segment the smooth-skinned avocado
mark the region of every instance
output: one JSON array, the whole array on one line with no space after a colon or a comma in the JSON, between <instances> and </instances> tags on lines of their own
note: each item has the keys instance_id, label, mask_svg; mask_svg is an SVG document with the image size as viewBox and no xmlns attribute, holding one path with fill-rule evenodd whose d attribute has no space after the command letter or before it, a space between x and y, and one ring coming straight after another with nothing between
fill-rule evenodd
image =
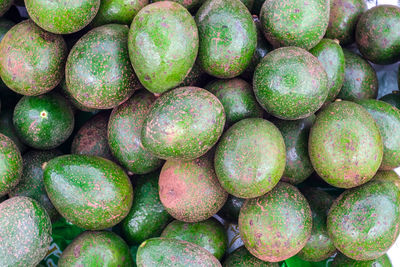
<instances>
[{"instance_id":1,"label":"smooth-skinned avocado","mask_svg":"<svg viewBox=\"0 0 400 267\"><path fill-rule=\"evenodd\" d=\"M376 259L364 261L358 261L345 256L341 253L338 253L331 263L331 266L334 267L350 266L355 267L377 267L375 266L384 267L391 267L393 266L387 254L384 255Z\"/></svg>"},{"instance_id":2,"label":"smooth-skinned avocado","mask_svg":"<svg viewBox=\"0 0 400 267\"><path fill-rule=\"evenodd\" d=\"M130 58L133 67L142 85L152 93L163 93L179 85L190 71L194 64L198 53L199 41L198 30L195 22L188 10L178 3L169 1L163 1L150 4L141 9L132 22L129 33L128 45Z\"/></svg>"},{"instance_id":3,"label":"smooth-skinned avocado","mask_svg":"<svg viewBox=\"0 0 400 267\"><path fill-rule=\"evenodd\" d=\"M110 161L100 157L84 155L66 155L52 159L46 163L43 176L46 190L51 201L59 213L69 221L82 228L89 230L99 230L108 228L114 226L126 217L132 205L133 193L132 184L123 169L116 164Z\"/></svg>"},{"instance_id":4,"label":"smooth-skinned avocado","mask_svg":"<svg viewBox=\"0 0 400 267\"><path fill-rule=\"evenodd\" d=\"M351 188L365 183L372 179L379 168L381 164L383 156L383 144L381 135L379 129L372 116L362 106L352 102L346 101L337 101L329 105L318 114L315 122L310 131L309 144L309 153L312 164L318 175L328 183L336 187L345 188Z\"/></svg>"},{"instance_id":5,"label":"smooth-skinned avocado","mask_svg":"<svg viewBox=\"0 0 400 267\"><path fill-rule=\"evenodd\" d=\"M222 266L225 267L246 267L250 266L255 267L279 267L280 265L279 263L273 262L269 262L263 261L257 258L250 253L245 247L246 246L241 246L234 251L230 254L228 256L225 260Z\"/></svg>"},{"instance_id":6,"label":"smooth-skinned avocado","mask_svg":"<svg viewBox=\"0 0 400 267\"><path fill-rule=\"evenodd\" d=\"M21 154L18 148L14 142L8 137L0 133L0 192L0 196L6 195L7 193L19 183L22 173L23 166L23 162Z\"/></svg>"},{"instance_id":7,"label":"smooth-skinned avocado","mask_svg":"<svg viewBox=\"0 0 400 267\"><path fill-rule=\"evenodd\" d=\"M313 55L302 48L294 47L285 47L274 50L266 55L255 69L253 80L254 91L256 98L262 107L269 113L276 117L287 120L295 120L307 117L316 112L323 104L328 96L329 90L328 77L321 62Z\"/></svg>"}]
</instances>

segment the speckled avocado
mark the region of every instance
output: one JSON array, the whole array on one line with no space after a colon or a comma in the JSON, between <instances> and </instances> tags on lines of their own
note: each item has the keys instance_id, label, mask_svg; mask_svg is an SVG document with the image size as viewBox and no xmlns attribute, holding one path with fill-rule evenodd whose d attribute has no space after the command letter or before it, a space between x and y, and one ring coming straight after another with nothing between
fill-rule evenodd
<instances>
[{"instance_id":1,"label":"speckled avocado","mask_svg":"<svg viewBox=\"0 0 400 267\"><path fill-rule=\"evenodd\" d=\"M248 118L263 117L263 110L258 103L255 98L252 86L244 80L237 78L233 79L225 80L215 80L206 85L205 88L216 96L221 102L224 108L226 115L226 123L228 127L235 123L243 119Z\"/></svg>"},{"instance_id":2,"label":"speckled avocado","mask_svg":"<svg viewBox=\"0 0 400 267\"><path fill-rule=\"evenodd\" d=\"M27 197L14 197L5 201L0 204L0 238L1 242L0 251L0 266L36 266L45 256L48 250L51 240L52 229L50 219L44 208L35 200Z\"/></svg>"},{"instance_id":3,"label":"speckled avocado","mask_svg":"<svg viewBox=\"0 0 400 267\"><path fill-rule=\"evenodd\" d=\"M168 159L182 159L189 160L197 158L205 154L218 140L222 133L225 123L225 114L223 106L216 96L205 90L197 87L181 87L164 94L155 101L150 109L142 128L142 143L144 148L159 158Z\"/></svg>"},{"instance_id":4,"label":"speckled avocado","mask_svg":"<svg viewBox=\"0 0 400 267\"><path fill-rule=\"evenodd\" d=\"M27 150L27 146L22 143L22 142L17 135L15 128L13 124L13 110L8 109L6 110L2 110L0 114L0 133L1 133L10 138L15 144L18 148L21 153L23 153Z\"/></svg>"},{"instance_id":5,"label":"speckled avocado","mask_svg":"<svg viewBox=\"0 0 400 267\"><path fill-rule=\"evenodd\" d=\"M74 46L71 50L66 63L66 81L67 89L74 98L83 105L90 108L103 109L109 109L114 107L127 100L140 85L131 66L127 49L128 27L124 25L110 24L93 29L83 36Z\"/></svg>"},{"instance_id":6,"label":"speckled avocado","mask_svg":"<svg viewBox=\"0 0 400 267\"><path fill-rule=\"evenodd\" d=\"M395 91L382 97L379 100L386 102L395 107L398 109L400 109L400 95L399 91Z\"/></svg>"},{"instance_id":7,"label":"speckled avocado","mask_svg":"<svg viewBox=\"0 0 400 267\"><path fill-rule=\"evenodd\" d=\"M218 78L232 78L239 75L247 68L250 63L257 44L257 31L251 15L247 8L242 2L235 0L206 0L196 14L196 21L199 31L200 42L198 59L201 67L209 74Z\"/></svg>"},{"instance_id":8,"label":"speckled avocado","mask_svg":"<svg viewBox=\"0 0 400 267\"><path fill-rule=\"evenodd\" d=\"M395 171L391 170L389 171L378 171L374 177L373 180L377 180L393 182L400 190L400 177Z\"/></svg>"},{"instance_id":9,"label":"speckled avocado","mask_svg":"<svg viewBox=\"0 0 400 267\"><path fill-rule=\"evenodd\" d=\"M232 222L237 223L241 207L242 207L245 201L245 199L236 197L232 195L228 195L227 201L218 213L223 219Z\"/></svg>"},{"instance_id":10,"label":"speckled avocado","mask_svg":"<svg viewBox=\"0 0 400 267\"><path fill-rule=\"evenodd\" d=\"M35 150L31 150L23 155L23 170L22 174L21 179L17 186L10 191L9 194L10 197L19 196L24 196L29 197L38 201L46 210L52 221L58 217L58 213L49 199L45 190L43 178L43 173L42 164L62 154L58 150L41 151Z\"/></svg>"},{"instance_id":11,"label":"speckled avocado","mask_svg":"<svg viewBox=\"0 0 400 267\"><path fill-rule=\"evenodd\" d=\"M108 125L108 141L111 151L117 160L128 170L136 174L142 174L151 172L160 167L163 161L159 159L143 148L141 135L143 124L148 115L150 107L155 99L154 95L153 95L148 92L139 92L127 101L114 109L110 117Z\"/></svg>"},{"instance_id":12,"label":"speckled avocado","mask_svg":"<svg viewBox=\"0 0 400 267\"><path fill-rule=\"evenodd\" d=\"M375 7L374 7L362 14L357 24L356 33L356 39L357 45L362 55L371 62L378 64L391 64L397 62L400 58L399 49L400 51L400 7L392 5L380 5Z\"/></svg>"},{"instance_id":13,"label":"speckled avocado","mask_svg":"<svg viewBox=\"0 0 400 267\"><path fill-rule=\"evenodd\" d=\"M64 65L67 55L67 46L62 36L49 33L40 28L30 20L26 20L11 28L5 35L0 44L0 75L5 84L11 89L19 94L28 95L39 95L47 92L56 87L61 80L64 73Z\"/></svg>"},{"instance_id":14,"label":"speckled avocado","mask_svg":"<svg viewBox=\"0 0 400 267\"><path fill-rule=\"evenodd\" d=\"M259 259L253 256L245 247L246 246L242 246L231 253L225 260L222 266L225 267L246 267L250 266L255 267L279 267L280 265L279 263L271 262L266 262Z\"/></svg>"},{"instance_id":15,"label":"speckled avocado","mask_svg":"<svg viewBox=\"0 0 400 267\"><path fill-rule=\"evenodd\" d=\"M224 255L228 245L228 239L226 231L221 223L213 218L209 219L201 222L193 223L187 223L180 221L176 220L170 223L162 232L161 236L167 238L172 238L193 243L200 246L204 248L214 255L219 261Z\"/></svg>"},{"instance_id":16,"label":"speckled avocado","mask_svg":"<svg viewBox=\"0 0 400 267\"><path fill-rule=\"evenodd\" d=\"M326 221L329 209L334 201L334 197L318 188L304 188L300 190L306 198L310 206L312 214L312 228L311 235L307 243L301 251L296 255L304 260L309 261L315 262L324 260L335 254L336 249L328 234L326 223Z\"/></svg>"},{"instance_id":17,"label":"speckled avocado","mask_svg":"<svg viewBox=\"0 0 400 267\"><path fill-rule=\"evenodd\" d=\"M260 197L246 200L241 210L239 217L239 225L240 235L246 247L251 254L264 261L277 262L284 260L298 253L306 244L311 234L312 224L311 210L307 201L297 188L287 183L281 182L272 190L266 194Z\"/></svg>"},{"instance_id":18,"label":"speckled avocado","mask_svg":"<svg viewBox=\"0 0 400 267\"><path fill-rule=\"evenodd\" d=\"M352 266L353 267L391 267L393 266L387 254L384 255L376 259L364 261L358 261L347 257L341 253L338 253L338 254L334 259L331 264L332 267Z\"/></svg>"},{"instance_id":19,"label":"speckled avocado","mask_svg":"<svg viewBox=\"0 0 400 267\"><path fill-rule=\"evenodd\" d=\"M186 8L190 11L194 11L199 7L206 1L204 0L172 0L170 1L176 2L180 4ZM163 0L161 0L154 0L151 2L159 2Z\"/></svg>"},{"instance_id":20,"label":"speckled avocado","mask_svg":"<svg viewBox=\"0 0 400 267\"><path fill-rule=\"evenodd\" d=\"M305 50L297 47L286 47L272 51L265 56L255 70L253 80L254 92L258 101L267 112L279 118L289 120L294 120L308 117L319 109L325 101L328 95L329 91L328 77L323 66L317 58Z\"/></svg>"},{"instance_id":21,"label":"speckled avocado","mask_svg":"<svg viewBox=\"0 0 400 267\"><path fill-rule=\"evenodd\" d=\"M46 31L59 34L68 34L76 32L82 29L92 21L98 11L100 4L100 0L60 0L56 2L49 0L26 0L25 5L30 18L38 25Z\"/></svg>"},{"instance_id":22,"label":"speckled avocado","mask_svg":"<svg viewBox=\"0 0 400 267\"><path fill-rule=\"evenodd\" d=\"M83 155L65 155L52 159L46 163L44 171L44 181L46 190L51 201L61 215L74 224L85 229L96 230L105 229L115 225L125 218L131 208L133 196L133 190L129 179L121 167L110 161L99 157Z\"/></svg>"},{"instance_id":23,"label":"speckled avocado","mask_svg":"<svg viewBox=\"0 0 400 267\"><path fill-rule=\"evenodd\" d=\"M144 241L150 238L160 236L163 229L171 219L171 217L165 209L160 200L158 187L159 171L140 176L134 178L135 183L134 196L132 208L126 218L121 223L123 235L128 244L139 245Z\"/></svg>"},{"instance_id":24,"label":"speckled avocado","mask_svg":"<svg viewBox=\"0 0 400 267\"><path fill-rule=\"evenodd\" d=\"M207 155L191 161L173 160L168 160L162 168L159 180L159 195L162 203L168 212L177 220L188 222L197 222L205 220L217 213L224 204L227 198L227 193L220 185L216 176L211 159Z\"/></svg>"},{"instance_id":25,"label":"speckled avocado","mask_svg":"<svg viewBox=\"0 0 400 267\"><path fill-rule=\"evenodd\" d=\"M47 94L38 96L24 96L17 104L14 110L13 119L13 123L16 131L21 140L26 144L37 149L51 149L56 147L63 143L71 134L74 126L74 117L71 107L65 98L57 93L51 92Z\"/></svg>"},{"instance_id":26,"label":"speckled avocado","mask_svg":"<svg viewBox=\"0 0 400 267\"><path fill-rule=\"evenodd\" d=\"M400 166L400 111L396 108L385 102L377 100L371 99L366 99L362 100L358 100L357 103L364 107L371 115L374 119L379 128L382 139L383 145L383 157L382 162L380 168L382 170L390 170Z\"/></svg>"},{"instance_id":27,"label":"speckled avocado","mask_svg":"<svg viewBox=\"0 0 400 267\"><path fill-rule=\"evenodd\" d=\"M308 153L308 142L310 129L315 119L315 115L311 115L311 116L300 120L290 121L280 120L274 121L274 123L282 134L285 143L286 151L286 161L285 170L283 174L282 181L284 181L295 185L300 183L307 179L314 171Z\"/></svg>"},{"instance_id":28,"label":"speckled avocado","mask_svg":"<svg viewBox=\"0 0 400 267\"><path fill-rule=\"evenodd\" d=\"M197 57L199 41L197 26L191 14L181 5L177 3L169 1L163 1L148 5L138 12L130 27L128 43L130 59L133 67L140 81L146 89L154 93L162 93L179 85L190 71Z\"/></svg>"},{"instance_id":29,"label":"speckled avocado","mask_svg":"<svg viewBox=\"0 0 400 267\"><path fill-rule=\"evenodd\" d=\"M329 91L328 96L325 102L329 102L333 101L340 91L344 81L345 67L345 60L342 48L337 41L329 39L322 39L315 47L310 50L310 53L317 57L323 66L327 74Z\"/></svg>"},{"instance_id":30,"label":"speckled avocado","mask_svg":"<svg viewBox=\"0 0 400 267\"><path fill-rule=\"evenodd\" d=\"M209 252L205 249L195 244L188 242L175 239L165 238L154 238L147 240L141 244L137 252L137 267L154 266L166 266L164 267L181 266L217 267L221 265L218 260Z\"/></svg>"},{"instance_id":31,"label":"speckled avocado","mask_svg":"<svg viewBox=\"0 0 400 267\"><path fill-rule=\"evenodd\" d=\"M317 45L324 35L328 26L330 7L330 2L326 0L311 0L306 2L299 0L284 1L276 0L268 0L270 1L265 1L261 9L260 16L261 24L265 35L269 42L275 47L294 46L303 48L307 50Z\"/></svg>"},{"instance_id":32,"label":"speckled avocado","mask_svg":"<svg viewBox=\"0 0 400 267\"><path fill-rule=\"evenodd\" d=\"M83 105L75 99L67 88L66 80L65 79L65 75L64 77L60 83L60 88L59 92L71 103L73 108L81 111L88 112L94 112L98 111L98 109L92 108L87 107Z\"/></svg>"},{"instance_id":33,"label":"speckled avocado","mask_svg":"<svg viewBox=\"0 0 400 267\"><path fill-rule=\"evenodd\" d=\"M327 220L327 228L330 236L334 244L342 253L351 258L357 260L370 260L375 259L385 254L388 249L392 246L399 234L400 223L398 218L400 214L400 190L391 183L374 180L362 186L347 190L336 199L329 212Z\"/></svg>"},{"instance_id":34,"label":"speckled avocado","mask_svg":"<svg viewBox=\"0 0 400 267\"><path fill-rule=\"evenodd\" d=\"M336 187L347 188L358 186L367 182L375 175L382 161L383 153L383 144L379 129L372 116L361 106L355 103L347 101L339 101L331 104L319 113L311 130L309 140L309 153L312 164L316 172L328 183Z\"/></svg>"},{"instance_id":35,"label":"speckled avocado","mask_svg":"<svg viewBox=\"0 0 400 267\"><path fill-rule=\"evenodd\" d=\"M9 9L13 3L15 1L11 0L1 0L0 3L0 16L3 16Z\"/></svg>"},{"instance_id":36,"label":"speckled avocado","mask_svg":"<svg viewBox=\"0 0 400 267\"><path fill-rule=\"evenodd\" d=\"M125 241L113 232L105 231L86 231L77 237L63 252L59 260L58 265L60 267L85 266L108 266L131 267L133 263L129 248Z\"/></svg>"},{"instance_id":37,"label":"speckled avocado","mask_svg":"<svg viewBox=\"0 0 400 267\"><path fill-rule=\"evenodd\" d=\"M344 80L343 85L337 97L346 100L352 101L356 99L373 99L377 97L378 89L378 79L375 71L372 67L370 63L358 55L345 49L343 49L346 64L345 69L345 76Z\"/></svg>"},{"instance_id":38,"label":"speckled avocado","mask_svg":"<svg viewBox=\"0 0 400 267\"><path fill-rule=\"evenodd\" d=\"M248 118L240 121L232 126L221 138L217 146L214 159L215 170L219 181L227 192L237 197L244 198L252 198L260 196L271 190L277 184L281 177L285 168L285 146L284 141L280 132L273 124L266 120L259 118Z\"/></svg>"},{"instance_id":39,"label":"speckled avocado","mask_svg":"<svg viewBox=\"0 0 400 267\"><path fill-rule=\"evenodd\" d=\"M10 190L16 186L20 180L22 172L23 164L21 154L18 148L12 140L8 137L0 133L0 196L7 194Z\"/></svg>"},{"instance_id":40,"label":"speckled avocado","mask_svg":"<svg viewBox=\"0 0 400 267\"><path fill-rule=\"evenodd\" d=\"M326 37L332 39L337 39L341 45L345 45L353 43L355 40L355 32L356 26L360 16L367 10L367 4L365 0L331 0L330 10L330 14L328 26L326 33Z\"/></svg>"}]
</instances>

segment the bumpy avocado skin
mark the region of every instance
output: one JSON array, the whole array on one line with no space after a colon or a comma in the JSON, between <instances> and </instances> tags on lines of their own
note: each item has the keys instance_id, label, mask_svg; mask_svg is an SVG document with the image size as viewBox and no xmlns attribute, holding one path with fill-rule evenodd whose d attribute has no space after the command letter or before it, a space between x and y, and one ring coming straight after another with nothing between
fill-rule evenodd
<instances>
[{"instance_id":1,"label":"bumpy avocado skin","mask_svg":"<svg viewBox=\"0 0 400 267\"><path fill-rule=\"evenodd\" d=\"M391 267L393 266L387 254L384 255L376 259L364 261L358 261L347 257L341 253L338 253L338 254L334 259L331 264L332 267L350 266L355 267L376 267L374 266L381 267Z\"/></svg>"},{"instance_id":2,"label":"bumpy avocado skin","mask_svg":"<svg viewBox=\"0 0 400 267\"><path fill-rule=\"evenodd\" d=\"M18 148L14 142L8 137L0 133L0 145L1 143L0 150L0 197L6 194L19 183L22 174L23 162L21 154Z\"/></svg>"},{"instance_id":3,"label":"bumpy avocado skin","mask_svg":"<svg viewBox=\"0 0 400 267\"><path fill-rule=\"evenodd\" d=\"M279 267L280 265L279 263L267 262L261 260L253 256L245 247L246 246L242 246L237 249L230 254L228 256L225 260L222 266L225 267L246 267L250 266L257 267Z\"/></svg>"}]
</instances>

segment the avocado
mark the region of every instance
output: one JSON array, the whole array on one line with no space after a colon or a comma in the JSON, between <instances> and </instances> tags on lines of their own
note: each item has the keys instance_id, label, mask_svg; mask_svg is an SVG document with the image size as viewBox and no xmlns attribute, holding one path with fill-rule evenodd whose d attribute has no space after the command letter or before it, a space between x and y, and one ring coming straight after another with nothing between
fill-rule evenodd
<instances>
[{"instance_id":1,"label":"avocado","mask_svg":"<svg viewBox=\"0 0 400 267\"><path fill-rule=\"evenodd\" d=\"M14 1L12 0L1 0L0 5L0 16L3 16L9 9L12 5Z\"/></svg>"},{"instance_id":2,"label":"avocado","mask_svg":"<svg viewBox=\"0 0 400 267\"><path fill-rule=\"evenodd\" d=\"M200 7L205 1L206 0L169 0L175 2L176 2L183 6L190 11L194 11ZM151 2L159 2L163 0L161 0L154 0Z\"/></svg>"},{"instance_id":3,"label":"avocado","mask_svg":"<svg viewBox=\"0 0 400 267\"><path fill-rule=\"evenodd\" d=\"M336 249L328 234L326 223L328 212L335 198L326 192L318 188L313 188L310 187L306 188L302 188L301 191L306 198L310 206L312 214L312 228L311 235L307 243L301 251L296 255L306 261L316 262L321 261L327 259L335 254Z\"/></svg>"},{"instance_id":4,"label":"avocado","mask_svg":"<svg viewBox=\"0 0 400 267\"><path fill-rule=\"evenodd\" d=\"M130 28L128 42L130 60L135 71L142 85L152 93L163 93L179 85L190 71L194 64L198 53L198 46L199 40L197 26L191 14L181 5L177 3L169 1L161 1L145 6L134 18Z\"/></svg>"},{"instance_id":5,"label":"avocado","mask_svg":"<svg viewBox=\"0 0 400 267\"><path fill-rule=\"evenodd\" d=\"M375 71L369 62L358 55L345 49L343 49L346 64L345 69L345 76L344 80L343 85L337 97L341 99L346 100L352 101L358 99L376 99L378 92L378 79Z\"/></svg>"},{"instance_id":6,"label":"avocado","mask_svg":"<svg viewBox=\"0 0 400 267\"><path fill-rule=\"evenodd\" d=\"M49 199L45 190L43 178L43 172L42 165L46 162L62 154L56 150L43 151L35 150L31 150L23 155L22 159L23 161L23 169L21 179L17 186L12 189L9 193L10 198L16 196L25 196L34 199L40 203L46 210L52 221L54 221L59 216L57 211Z\"/></svg>"},{"instance_id":7,"label":"avocado","mask_svg":"<svg viewBox=\"0 0 400 267\"><path fill-rule=\"evenodd\" d=\"M330 14L328 26L326 33L326 38L335 39L339 41L341 45L347 45L353 43L355 40L355 32L357 23L359 19L363 12L367 11L367 4L365 0L331 0L330 9Z\"/></svg>"},{"instance_id":8,"label":"avocado","mask_svg":"<svg viewBox=\"0 0 400 267\"><path fill-rule=\"evenodd\" d=\"M140 245L138 250L136 259L138 267L153 267L151 266L176 267L197 266L206 267L217 267L221 265L217 259L209 252L205 249L195 244L188 242L175 239L165 238L153 238L147 240Z\"/></svg>"},{"instance_id":9,"label":"avocado","mask_svg":"<svg viewBox=\"0 0 400 267\"><path fill-rule=\"evenodd\" d=\"M338 253L334 259L331 263L331 267L340 267L344 266L359 267L392 267L392 264L387 254L385 254L382 256L376 259L364 261L358 261L347 257L341 253Z\"/></svg>"},{"instance_id":10,"label":"avocado","mask_svg":"<svg viewBox=\"0 0 400 267\"><path fill-rule=\"evenodd\" d=\"M121 167L110 161L100 157L84 155L66 155L52 159L46 163L43 176L46 190L51 201L61 215L71 222L79 227L90 230L96 230L105 229L113 226L120 222L128 213L132 205L133 193L131 182Z\"/></svg>"},{"instance_id":11,"label":"avocado","mask_svg":"<svg viewBox=\"0 0 400 267\"><path fill-rule=\"evenodd\" d=\"M32 20L25 20L14 26L5 34L0 44L0 76L4 83L11 89L17 93L25 95L36 96L48 92L57 86L61 80L64 73L64 65L67 54L67 46L62 36L47 32L40 28Z\"/></svg>"},{"instance_id":12,"label":"avocado","mask_svg":"<svg viewBox=\"0 0 400 267\"><path fill-rule=\"evenodd\" d=\"M218 98L206 90L196 87L180 87L164 94L157 99L152 105L147 115L142 128L141 139L144 148L156 156L163 159L180 159L191 160L199 157L203 155L215 145L222 133L225 123L225 115L224 108Z\"/></svg>"},{"instance_id":13,"label":"avocado","mask_svg":"<svg viewBox=\"0 0 400 267\"><path fill-rule=\"evenodd\" d=\"M386 102L395 107L398 109L400 109L400 95L399 91L393 91L393 92L382 97L379 100Z\"/></svg>"},{"instance_id":14,"label":"avocado","mask_svg":"<svg viewBox=\"0 0 400 267\"><path fill-rule=\"evenodd\" d=\"M277 262L284 260L298 253L306 244L310 236L312 228L312 222L311 211L306 199L297 188L284 182L279 182L276 187L261 197L246 200L240 212L239 219L239 229L241 238L249 252L258 258L264 261Z\"/></svg>"},{"instance_id":15,"label":"avocado","mask_svg":"<svg viewBox=\"0 0 400 267\"><path fill-rule=\"evenodd\" d=\"M379 180L393 182L400 190L400 178L398 174L394 171L392 170L388 170L390 171L378 171L374 177L373 180Z\"/></svg>"},{"instance_id":16,"label":"avocado","mask_svg":"<svg viewBox=\"0 0 400 267\"><path fill-rule=\"evenodd\" d=\"M70 105L64 97L55 92L51 92L46 94L38 96L25 96L19 101L15 107L13 117L13 123L16 131L20 139L26 144L37 149L51 149L56 147L63 143L72 133L74 125L74 116Z\"/></svg>"},{"instance_id":17,"label":"avocado","mask_svg":"<svg viewBox=\"0 0 400 267\"><path fill-rule=\"evenodd\" d=\"M333 101L340 91L342 87L344 81L345 69L345 60L343 51L341 47L336 40L326 39L322 39L315 47L310 50L310 53L317 57L323 66L327 74L329 91L328 96L325 102L329 102Z\"/></svg>"},{"instance_id":18,"label":"avocado","mask_svg":"<svg viewBox=\"0 0 400 267\"><path fill-rule=\"evenodd\" d=\"M399 234L400 226L399 215L400 217L400 192L399 188L385 181L373 180L366 184L352 189L347 190L338 197L330 209L327 220L327 227L329 235L337 249L350 258L363 261L375 259L384 255L386 252L394 243Z\"/></svg>"},{"instance_id":19,"label":"avocado","mask_svg":"<svg viewBox=\"0 0 400 267\"><path fill-rule=\"evenodd\" d=\"M282 181L296 185L306 180L314 171L308 153L308 142L310 129L314 122L316 117L313 114L306 118L294 121L280 120L275 120L274 123L282 134L285 143L286 151L286 163L284 172L282 177Z\"/></svg>"},{"instance_id":20,"label":"avocado","mask_svg":"<svg viewBox=\"0 0 400 267\"><path fill-rule=\"evenodd\" d=\"M219 181L224 189L229 193L237 197L244 198L252 198L260 196L271 190L279 181L285 168L285 157L286 157L284 141L280 132L271 122L260 118L248 118L238 122L228 129L221 138L217 146L214 159L215 170Z\"/></svg>"},{"instance_id":21,"label":"avocado","mask_svg":"<svg viewBox=\"0 0 400 267\"><path fill-rule=\"evenodd\" d=\"M151 105L155 99L154 95L144 91L136 94L127 101L114 109L110 117L108 125L108 143L112 153L115 157L122 165L125 168L135 174L143 174L151 172L157 169L162 165L163 161L156 157L145 149L142 144L141 137L142 127L145 120L148 115Z\"/></svg>"},{"instance_id":22,"label":"avocado","mask_svg":"<svg viewBox=\"0 0 400 267\"><path fill-rule=\"evenodd\" d=\"M80 111L91 112L98 112L99 110L94 108L90 108L83 105L74 98L71 94L67 87L65 76L64 77L60 83L60 87L59 91L61 95L62 95L71 103L73 108Z\"/></svg>"},{"instance_id":23,"label":"avocado","mask_svg":"<svg viewBox=\"0 0 400 267\"><path fill-rule=\"evenodd\" d=\"M232 78L238 76L247 68L251 61L257 44L257 31L250 12L242 2L237 0L206 0L196 14L196 22L198 27L200 40L198 60L201 67L209 74L218 78Z\"/></svg>"},{"instance_id":24,"label":"avocado","mask_svg":"<svg viewBox=\"0 0 400 267\"><path fill-rule=\"evenodd\" d=\"M160 200L158 187L159 171L157 171L146 175L136 176L134 179L135 183L133 203L128 215L126 217L121 223L123 235L128 244L135 245L139 245L147 239L160 236L162 231L171 219L171 217L162 204Z\"/></svg>"},{"instance_id":25,"label":"avocado","mask_svg":"<svg viewBox=\"0 0 400 267\"><path fill-rule=\"evenodd\" d=\"M1 142L0 151L0 197L6 194L19 183L21 177L23 165L21 154L18 148L14 142L8 137L0 133L0 144Z\"/></svg>"},{"instance_id":26,"label":"avocado","mask_svg":"<svg viewBox=\"0 0 400 267\"><path fill-rule=\"evenodd\" d=\"M318 44L325 34L328 25L330 8L329 1L323 0L310 0L306 2L299 0L292 0L283 2L279 0L268 0L270 1L265 1L261 9L260 16L261 24L265 35L268 41L276 48L286 46L296 46L308 50Z\"/></svg>"},{"instance_id":27,"label":"avocado","mask_svg":"<svg viewBox=\"0 0 400 267\"><path fill-rule=\"evenodd\" d=\"M40 27L49 32L59 34L68 34L77 32L82 29L92 21L98 11L100 4L100 0L59 0L50 4L47 0L26 0L25 5L30 18Z\"/></svg>"},{"instance_id":28,"label":"avocado","mask_svg":"<svg viewBox=\"0 0 400 267\"><path fill-rule=\"evenodd\" d=\"M225 220L232 222L237 223L241 207L243 206L245 199L236 197L232 195L228 195L227 201L221 209L218 214Z\"/></svg>"},{"instance_id":29,"label":"avocado","mask_svg":"<svg viewBox=\"0 0 400 267\"><path fill-rule=\"evenodd\" d=\"M18 148L22 155L27 149L28 149L26 145L22 143L22 142L17 135L15 128L13 124L13 110L8 109L6 110L2 110L0 114L0 133L1 133L10 138L15 144Z\"/></svg>"},{"instance_id":30,"label":"avocado","mask_svg":"<svg viewBox=\"0 0 400 267\"><path fill-rule=\"evenodd\" d=\"M280 263L270 262L266 262L259 259L253 256L245 247L246 246L241 246L234 251L230 254L228 256L225 260L223 264L223 267L250 267L248 266L257 267L280 267Z\"/></svg>"},{"instance_id":31,"label":"avocado","mask_svg":"<svg viewBox=\"0 0 400 267\"><path fill-rule=\"evenodd\" d=\"M224 255L228 246L228 237L225 229L221 223L214 218L211 218L201 222L192 223L188 223L176 220L172 221L162 232L161 237L172 238L193 243L202 247L212 253L216 258L220 260Z\"/></svg>"},{"instance_id":32,"label":"avocado","mask_svg":"<svg viewBox=\"0 0 400 267\"><path fill-rule=\"evenodd\" d=\"M125 241L113 232L105 231L86 231L73 240L63 252L58 262L58 267L87 266L108 266L131 267L133 263L129 248Z\"/></svg>"},{"instance_id":33,"label":"avocado","mask_svg":"<svg viewBox=\"0 0 400 267\"><path fill-rule=\"evenodd\" d=\"M351 188L365 183L372 179L379 168L381 164L383 156L383 144L379 129L372 116L362 106L352 102L346 101L338 101L329 105L319 113L314 124L311 129L309 140L309 153L312 164L317 174L328 183L336 187L345 188Z\"/></svg>"},{"instance_id":34,"label":"avocado","mask_svg":"<svg viewBox=\"0 0 400 267\"><path fill-rule=\"evenodd\" d=\"M383 158L380 167L381 170L391 170L395 168L400 166L400 111L396 108L385 102L377 100L371 99L364 99L356 101L356 102L365 108L371 115L374 119L379 129L382 138L383 146Z\"/></svg>"},{"instance_id":35,"label":"avocado","mask_svg":"<svg viewBox=\"0 0 400 267\"><path fill-rule=\"evenodd\" d=\"M205 88L216 96L221 102L224 108L226 115L226 126L230 126L235 123L243 119L248 118L253 118L258 117L262 118L263 114L263 110L260 106L255 98L252 86L245 81L239 78L235 78L233 79L215 80L207 84Z\"/></svg>"},{"instance_id":36,"label":"avocado","mask_svg":"<svg viewBox=\"0 0 400 267\"><path fill-rule=\"evenodd\" d=\"M357 24L356 33L356 40L359 50L364 58L376 64L389 64L396 63L400 58L399 49L400 51L400 7L392 5L379 5L370 9L361 15Z\"/></svg>"},{"instance_id":37,"label":"avocado","mask_svg":"<svg viewBox=\"0 0 400 267\"><path fill-rule=\"evenodd\" d=\"M0 266L36 266L45 256L51 241L51 235L52 231L50 219L44 208L35 200L23 196L11 198L0 203L0 238L1 242L0 251Z\"/></svg>"},{"instance_id":38,"label":"avocado","mask_svg":"<svg viewBox=\"0 0 400 267\"><path fill-rule=\"evenodd\" d=\"M191 161L175 160L168 160L162 168L159 180L159 195L162 203L166 209L175 219L186 222L198 222L208 219L219 211L226 201L228 194L220 185L216 176L210 156L208 154L200 158Z\"/></svg>"},{"instance_id":39,"label":"avocado","mask_svg":"<svg viewBox=\"0 0 400 267\"><path fill-rule=\"evenodd\" d=\"M328 77L324 68L318 59L304 49L296 47L285 47L274 50L266 55L255 69L253 80L254 92L258 101L266 111L276 117L287 120L295 120L307 117L314 113L320 108L327 98L329 91Z\"/></svg>"},{"instance_id":40,"label":"avocado","mask_svg":"<svg viewBox=\"0 0 400 267\"><path fill-rule=\"evenodd\" d=\"M124 25L110 24L93 29L83 36L74 46L71 50L68 56L65 73L67 89L71 96L84 106L97 109L109 109L119 105L130 97L136 89L140 89L140 85L131 66L127 49L128 27Z\"/></svg>"}]
</instances>

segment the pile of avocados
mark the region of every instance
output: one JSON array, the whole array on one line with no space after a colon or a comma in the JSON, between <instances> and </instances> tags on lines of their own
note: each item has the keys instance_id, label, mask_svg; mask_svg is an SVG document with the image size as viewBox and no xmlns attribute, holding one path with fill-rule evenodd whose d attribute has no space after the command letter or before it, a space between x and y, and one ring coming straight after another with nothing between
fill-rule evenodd
<instances>
[{"instance_id":1,"label":"pile of avocados","mask_svg":"<svg viewBox=\"0 0 400 267\"><path fill-rule=\"evenodd\" d=\"M221 266L230 267L251 266L298 267L341 266L386 267L393 266L387 254L400 234L400 176L394 171L400 164L400 73L399 90L385 94L377 70L399 72L400 48L400 6L378 5L368 9L366 0L152 0L0 0L0 267L96 267ZM239 235L232 238L232 229L237 229Z\"/></svg>"}]
</instances>

